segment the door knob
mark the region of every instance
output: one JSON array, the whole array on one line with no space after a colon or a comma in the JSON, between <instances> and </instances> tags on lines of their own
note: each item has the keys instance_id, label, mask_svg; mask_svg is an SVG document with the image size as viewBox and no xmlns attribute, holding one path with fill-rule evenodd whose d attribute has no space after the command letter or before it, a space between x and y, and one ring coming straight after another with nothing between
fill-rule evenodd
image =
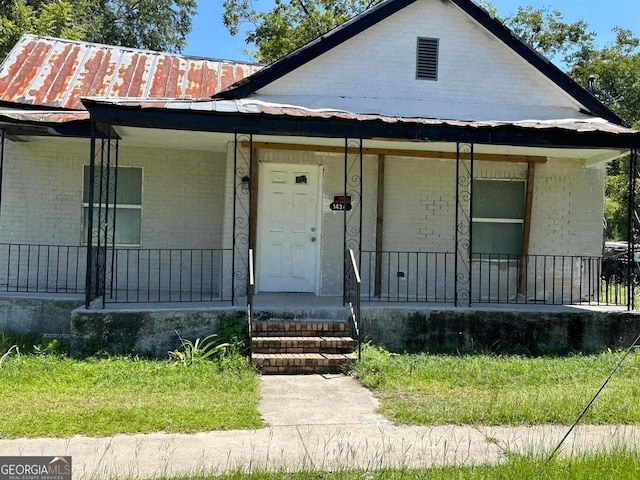
<instances>
[{"instance_id":1,"label":"door knob","mask_svg":"<svg viewBox=\"0 0 640 480\"><path fill-rule=\"evenodd\" d=\"M315 242L316 241L316 237L311 237L311 242Z\"/></svg>"}]
</instances>

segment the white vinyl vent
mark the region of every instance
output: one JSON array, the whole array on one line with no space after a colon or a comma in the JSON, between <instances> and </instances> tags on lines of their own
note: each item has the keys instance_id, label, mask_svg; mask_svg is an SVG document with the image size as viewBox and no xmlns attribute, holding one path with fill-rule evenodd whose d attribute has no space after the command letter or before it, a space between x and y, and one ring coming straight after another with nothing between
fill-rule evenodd
<instances>
[{"instance_id":1,"label":"white vinyl vent","mask_svg":"<svg viewBox=\"0 0 640 480\"><path fill-rule=\"evenodd\" d=\"M438 48L439 40L432 38L417 38L417 57L416 78L418 79L437 80L438 66Z\"/></svg>"}]
</instances>

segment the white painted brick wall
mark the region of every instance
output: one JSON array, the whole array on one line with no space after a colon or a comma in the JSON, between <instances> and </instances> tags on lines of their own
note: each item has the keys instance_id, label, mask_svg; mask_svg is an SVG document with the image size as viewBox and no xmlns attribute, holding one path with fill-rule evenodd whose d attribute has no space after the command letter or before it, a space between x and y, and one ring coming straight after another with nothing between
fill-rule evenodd
<instances>
[{"instance_id":1,"label":"white painted brick wall","mask_svg":"<svg viewBox=\"0 0 640 480\"><path fill-rule=\"evenodd\" d=\"M490 34L451 2L436 0L421 0L409 6L264 88L258 92L259 97L313 107L338 108L365 113L384 113L398 115L467 119L487 119L564 118L579 114L576 102L522 58ZM440 39L438 81L416 80L416 43L419 36Z\"/></svg>"},{"instance_id":2,"label":"white painted brick wall","mask_svg":"<svg viewBox=\"0 0 640 480\"><path fill-rule=\"evenodd\" d=\"M449 160L421 159L402 157L387 157L385 169L385 200L383 249L393 251L406 251L441 252L454 251L453 241L455 228L455 191L456 179L455 162Z\"/></svg>"},{"instance_id":3,"label":"white painted brick wall","mask_svg":"<svg viewBox=\"0 0 640 480\"><path fill-rule=\"evenodd\" d=\"M606 174L606 167L602 165L584 169L583 162L576 160L550 159L547 163L537 165L534 190L534 208L532 213L530 253L537 255L578 255L597 256L601 254L603 236L604 182Z\"/></svg>"},{"instance_id":4,"label":"white painted brick wall","mask_svg":"<svg viewBox=\"0 0 640 480\"><path fill-rule=\"evenodd\" d=\"M83 166L89 164L89 141L56 138L34 139L27 143L9 143L5 153L2 214L0 228L0 242L76 245L82 244L82 210ZM120 166L137 166L143 169L142 248L212 248L220 245L223 206L220 202L220 193L223 187L224 154L200 152L181 152L147 148L127 147L125 142L120 142Z\"/></svg>"}]
</instances>

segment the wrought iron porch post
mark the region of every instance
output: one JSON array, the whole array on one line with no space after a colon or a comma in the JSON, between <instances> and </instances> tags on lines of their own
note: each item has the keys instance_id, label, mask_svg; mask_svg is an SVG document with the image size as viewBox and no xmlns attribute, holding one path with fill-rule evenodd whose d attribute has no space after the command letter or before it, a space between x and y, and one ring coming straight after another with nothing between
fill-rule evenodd
<instances>
[{"instance_id":1,"label":"wrought iron porch post","mask_svg":"<svg viewBox=\"0 0 640 480\"><path fill-rule=\"evenodd\" d=\"M91 132L90 151L88 197L87 232L86 245L87 243L86 262L85 293L85 308L90 308L93 298L93 255L93 220L94 198L95 176L96 139L96 127L95 122L91 122Z\"/></svg>"},{"instance_id":2,"label":"wrought iron porch post","mask_svg":"<svg viewBox=\"0 0 640 480\"><path fill-rule=\"evenodd\" d=\"M119 164L119 140L116 136L114 150L114 167L113 190L113 221L113 231L111 249L111 261L110 263L111 267L109 280L110 290L110 296L113 297L113 291L115 283L116 267L116 231L117 209L117 191L119 170L118 172ZM111 147L108 151L111 152Z\"/></svg>"},{"instance_id":3,"label":"wrought iron porch post","mask_svg":"<svg viewBox=\"0 0 640 480\"><path fill-rule=\"evenodd\" d=\"M363 168L363 154L362 139L353 139L345 138L344 159L344 190L342 202L344 216L343 217L343 305L346 305L347 275L347 262L351 262L347 251L353 250L360 269L361 261L362 221L362 190Z\"/></svg>"},{"instance_id":4,"label":"wrought iron porch post","mask_svg":"<svg viewBox=\"0 0 640 480\"><path fill-rule=\"evenodd\" d=\"M455 306L470 306L472 287L472 264L471 260L472 238L472 193L474 149L472 144L462 144L458 143L456 147L456 183L455 246L456 250L454 270L455 284Z\"/></svg>"},{"instance_id":5,"label":"wrought iron porch post","mask_svg":"<svg viewBox=\"0 0 640 480\"><path fill-rule=\"evenodd\" d=\"M233 231L231 298L231 302L234 306L238 298L248 296L248 253L250 245L251 204L251 170L253 151L253 135L240 134L236 132L234 136L234 172Z\"/></svg>"},{"instance_id":6,"label":"wrought iron porch post","mask_svg":"<svg viewBox=\"0 0 640 480\"><path fill-rule=\"evenodd\" d=\"M635 300L634 296L636 283L633 274L635 258L635 246L638 240L637 236L640 229L640 219L637 212L639 191L638 180L640 177L639 166L639 150L634 148L630 150L629 163L627 226L628 230L627 247L628 262L627 263L627 310L635 310Z\"/></svg>"},{"instance_id":7,"label":"wrought iron porch post","mask_svg":"<svg viewBox=\"0 0 640 480\"><path fill-rule=\"evenodd\" d=\"M115 193L117 189L117 173L112 172L112 150L116 150L115 161L117 167L118 149L118 142L113 143L113 132L111 124L106 125L106 138L102 134L99 139L100 143L99 150L96 143L98 137L95 122L92 127L91 147L90 151L88 208L87 229L87 267L85 305L87 309L95 299L101 298L101 305L104 309L107 289L112 293L113 269L113 257L109 258L107 254L110 247L113 252L115 245L115 210L116 204ZM96 199L96 185L98 190Z\"/></svg>"},{"instance_id":8,"label":"wrought iron porch post","mask_svg":"<svg viewBox=\"0 0 640 480\"><path fill-rule=\"evenodd\" d=\"M6 132L3 128L1 132L0 155L0 215L1 217L2 205L2 198L3 182L4 162L5 148Z\"/></svg>"}]
</instances>

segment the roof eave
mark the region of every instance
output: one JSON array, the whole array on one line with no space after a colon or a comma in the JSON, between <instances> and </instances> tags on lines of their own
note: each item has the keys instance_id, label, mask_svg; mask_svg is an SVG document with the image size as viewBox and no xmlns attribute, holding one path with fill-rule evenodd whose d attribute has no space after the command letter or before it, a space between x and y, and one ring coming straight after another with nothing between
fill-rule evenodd
<instances>
[{"instance_id":1,"label":"roof eave","mask_svg":"<svg viewBox=\"0 0 640 480\"><path fill-rule=\"evenodd\" d=\"M640 148L640 133L616 134L605 132L584 132L555 129L538 130L512 125L489 127L477 127L446 125L428 125L417 123L390 123L379 120L365 120L290 116L284 115L207 112L188 110L168 110L161 108L115 105L93 100L84 101L94 121L134 127L233 133L238 132L268 135L309 136L331 138L362 138L366 139L381 138L436 142L434 141L499 145L524 146L541 146L557 148L618 148L623 149Z\"/></svg>"}]
</instances>

